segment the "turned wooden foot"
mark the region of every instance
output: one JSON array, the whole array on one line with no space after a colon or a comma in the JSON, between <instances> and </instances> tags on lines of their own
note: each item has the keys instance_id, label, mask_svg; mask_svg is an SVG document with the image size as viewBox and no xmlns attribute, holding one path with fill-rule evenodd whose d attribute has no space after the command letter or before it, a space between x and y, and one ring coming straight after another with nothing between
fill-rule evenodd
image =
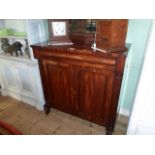
<instances>
[{"instance_id":1,"label":"turned wooden foot","mask_svg":"<svg viewBox=\"0 0 155 155\"><path fill-rule=\"evenodd\" d=\"M106 135L112 135L112 133L114 129L114 125L110 125L106 127Z\"/></svg>"},{"instance_id":2,"label":"turned wooden foot","mask_svg":"<svg viewBox=\"0 0 155 155\"><path fill-rule=\"evenodd\" d=\"M44 108L45 114L49 114L50 110L50 105L44 105Z\"/></svg>"}]
</instances>

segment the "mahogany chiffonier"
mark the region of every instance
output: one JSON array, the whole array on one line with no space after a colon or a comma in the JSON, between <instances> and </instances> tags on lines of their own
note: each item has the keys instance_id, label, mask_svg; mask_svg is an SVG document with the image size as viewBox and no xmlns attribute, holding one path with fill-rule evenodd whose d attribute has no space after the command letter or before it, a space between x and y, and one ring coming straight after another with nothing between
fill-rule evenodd
<instances>
[{"instance_id":1,"label":"mahogany chiffonier","mask_svg":"<svg viewBox=\"0 0 155 155\"><path fill-rule=\"evenodd\" d=\"M92 122L96 123L100 125L105 126L106 130L106 134L110 134L113 132L116 116L119 96L125 61L126 55L125 51L108 53L104 53L99 51L95 51L89 47L82 45L56 46L48 45L48 42L32 45L34 57L38 59L43 87L45 98L45 102L44 108L47 115L50 111L51 107L62 111L79 117Z\"/></svg>"}]
</instances>

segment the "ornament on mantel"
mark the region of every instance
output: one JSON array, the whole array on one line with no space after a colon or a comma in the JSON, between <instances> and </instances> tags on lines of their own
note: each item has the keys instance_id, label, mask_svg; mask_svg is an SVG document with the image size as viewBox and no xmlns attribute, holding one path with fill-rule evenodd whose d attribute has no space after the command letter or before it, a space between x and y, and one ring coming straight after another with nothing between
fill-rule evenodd
<instances>
[{"instance_id":1,"label":"ornament on mantel","mask_svg":"<svg viewBox=\"0 0 155 155\"><path fill-rule=\"evenodd\" d=\"M28 41L29 40L25 39L26 47L25 48L25 52L28 56L29 58L30 56L30 52L29 48Z\"/></svg>"},{"instance_id":2,"label":"ornament on mantel","mask_svg":"<svg viewBox=\"0 0 155 155\"><path fill-rule=\"evenodd\" d=\"M2 50L6 53L5 54L9 53L9 54L13 55L14 51L17 57L19 55L18 52L19 50L20 54L20 55L24 55L23 54L21 49L23 45L18 41L14 42L12 45L10 44L8 39L6 38L2 38L1 41L2 45L1 46Z\"/></svg>"}]
</instances>

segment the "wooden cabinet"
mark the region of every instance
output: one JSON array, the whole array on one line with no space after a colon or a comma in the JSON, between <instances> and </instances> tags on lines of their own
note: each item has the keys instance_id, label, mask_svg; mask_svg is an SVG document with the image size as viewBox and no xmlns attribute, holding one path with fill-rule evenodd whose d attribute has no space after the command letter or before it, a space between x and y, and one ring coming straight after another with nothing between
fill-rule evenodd
<instances>
[{"instance_id":1,"label":"wooden cabinet","mask_svg":"<svg viewBox=\"0 0 155 155\"><path fill-rule=\"evenodd\" d=\"M98 124L102 125L106 127L107 134L111 134L114 126L116 115L118 101L125 60L125 56L124 52L102 53L98 51L94 52L91 48L77 45L56 47L57 46L49 46L46 42L32 46L34 53L35 58L39 59L39 63L46 102L45 107L46 114L50 111L50 107L55 108L82 118Z\"/></svg>"}]
</instances>

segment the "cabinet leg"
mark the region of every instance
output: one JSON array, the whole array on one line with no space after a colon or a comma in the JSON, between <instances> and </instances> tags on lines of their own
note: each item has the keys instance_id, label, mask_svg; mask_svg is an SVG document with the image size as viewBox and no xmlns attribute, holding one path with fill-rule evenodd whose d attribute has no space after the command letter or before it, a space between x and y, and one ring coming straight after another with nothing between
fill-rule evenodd
<instances>
[{"instance_id":1,"label":"cabinet leg","mask_svg":"<svg viewBox=\"0 0 155 155\"><path fill-rule=\"evenodd\" d=\"M106 127L106 135L112 135L112 133L114 129L114 125L110 125Z\"/></svg>"},{"instance_id":2,"label":"cabinet leg","mask_svg":"<svg viewBox=\"0 0 155 155\"><path fill-rule=\"evenodd\" d=\"M45 103L44 108L45 114L49 114L50 110L50 105L46 104Z\"/></svg>"}]
</instances>

